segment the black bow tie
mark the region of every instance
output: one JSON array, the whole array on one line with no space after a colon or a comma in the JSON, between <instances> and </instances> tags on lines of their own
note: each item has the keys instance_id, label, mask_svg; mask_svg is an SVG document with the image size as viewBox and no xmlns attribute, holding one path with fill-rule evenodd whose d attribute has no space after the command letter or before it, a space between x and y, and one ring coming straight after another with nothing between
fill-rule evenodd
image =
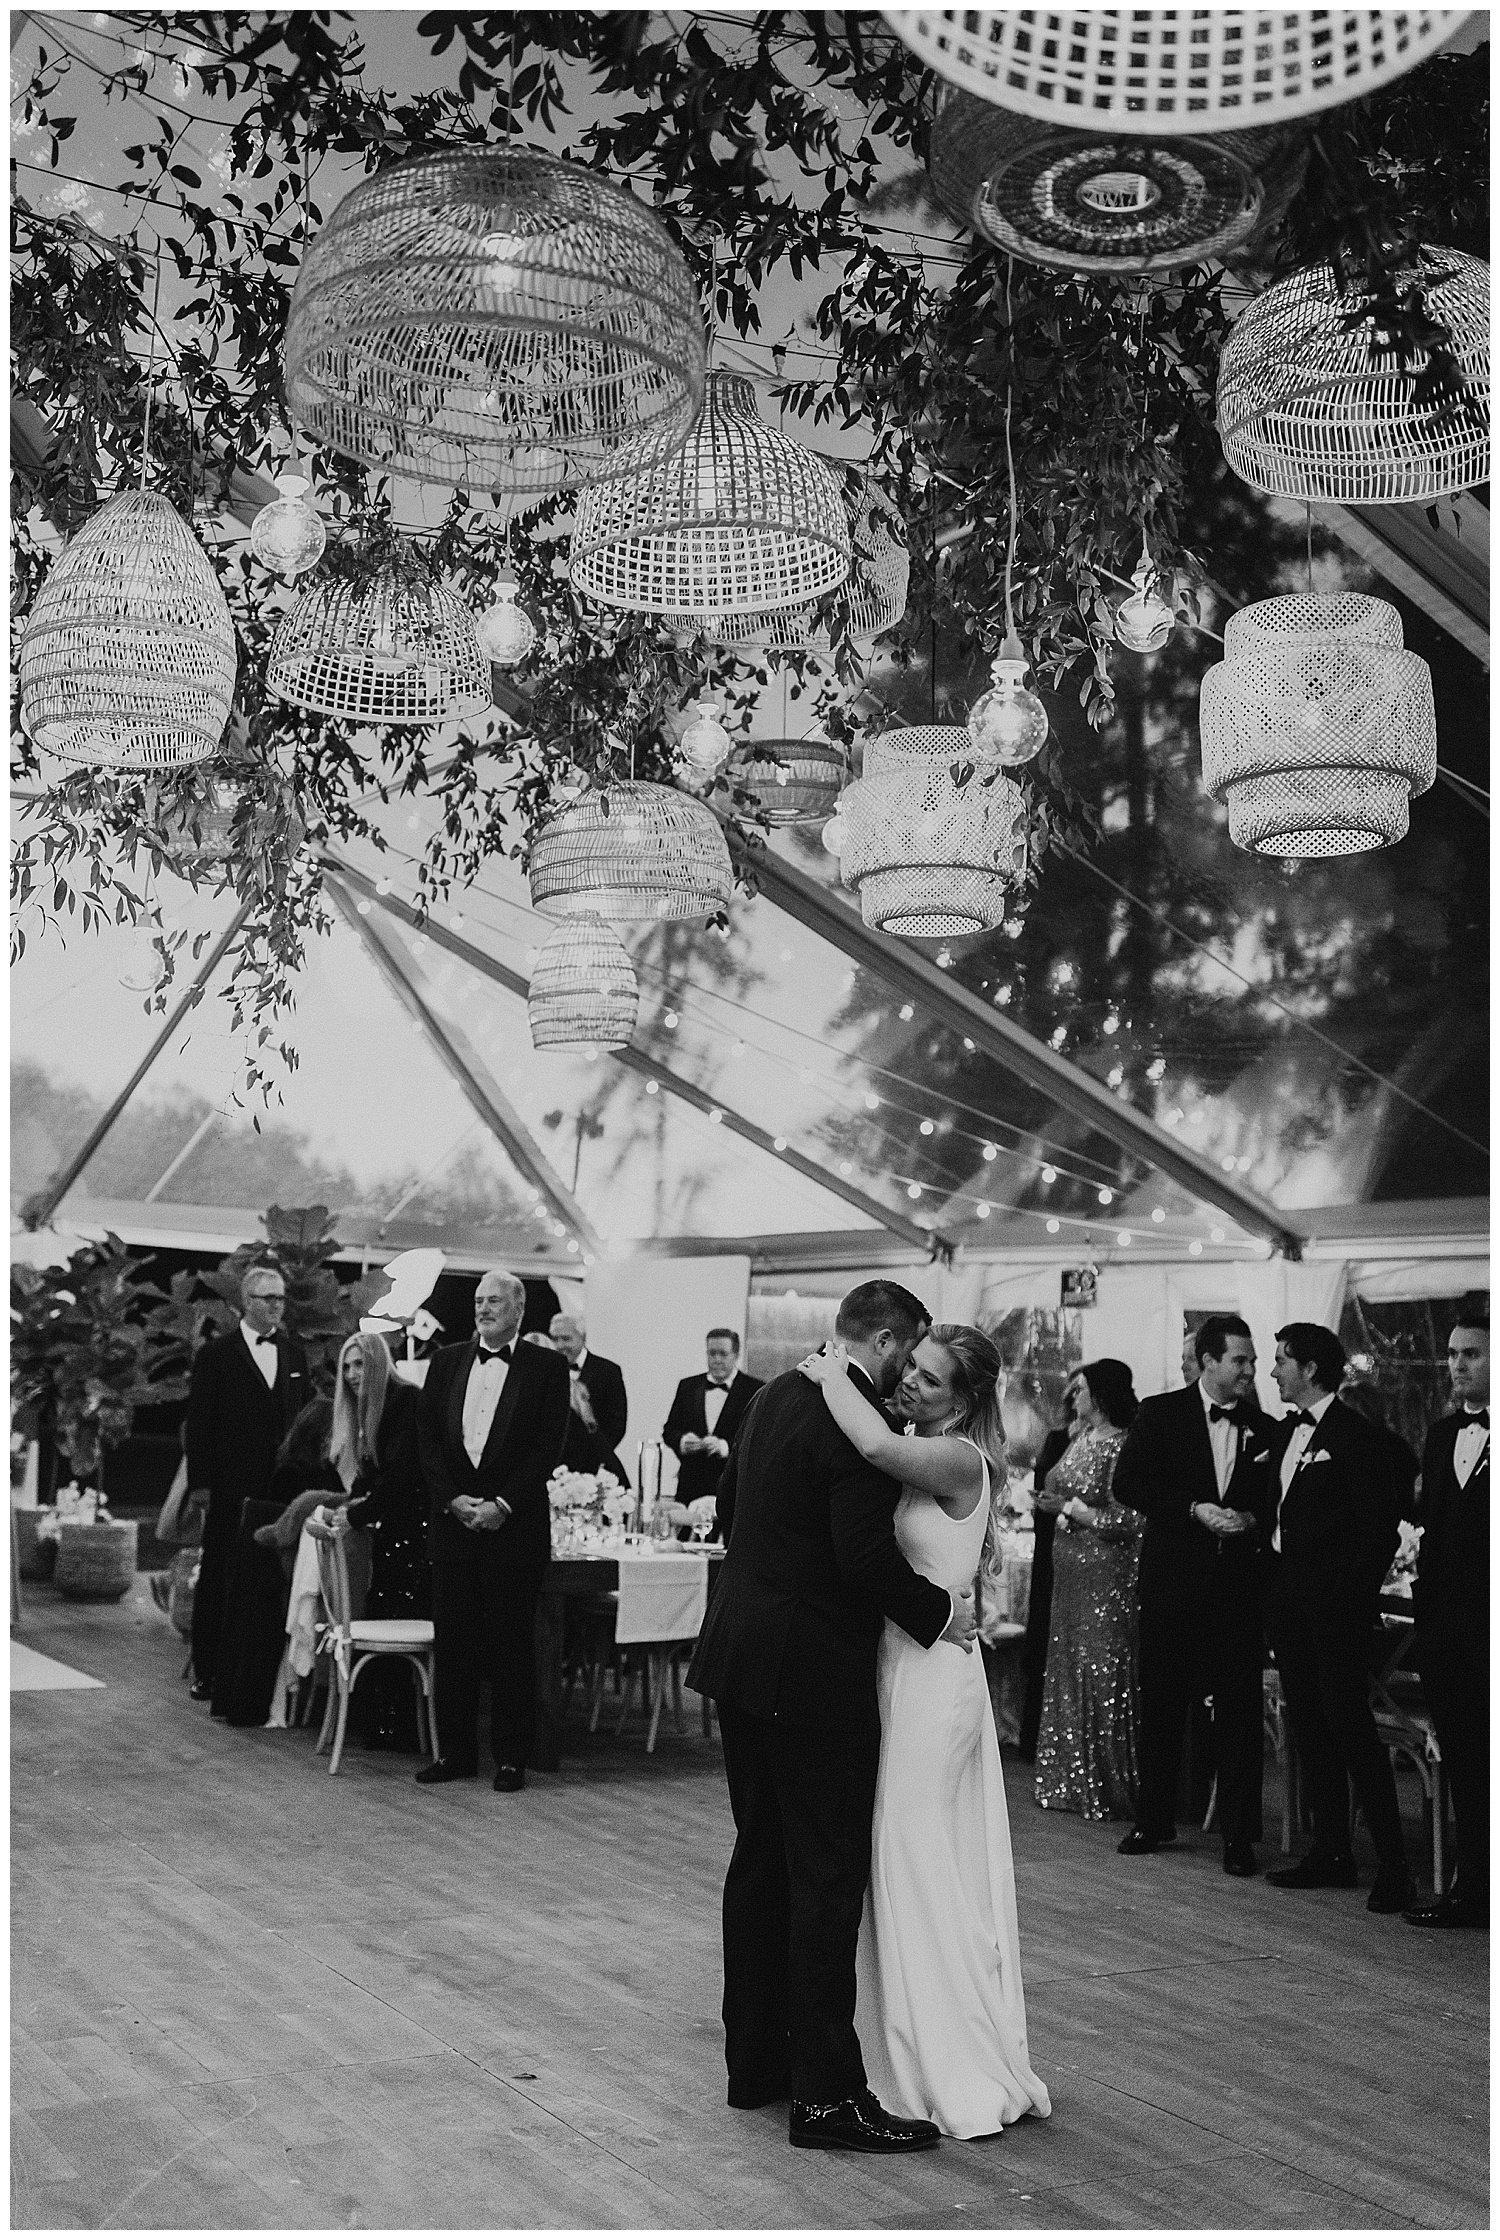
<instances>
[{"instance_id":1,"label":"black bow tie","mask_svg":"<svg viewBox=\"0 0 1500 2240\"><path fill-rule=\"evenodd\" d=\"M1225 1407L1211 1403L1209 1409L1209 1422L1230 1421L1238 1421L1235 1406Z\"/></svg>"},{"instance_id":2,"label":"black bow tie","mask_svg":"<svg viewBox=\"0 0 1500 2240\"><path fill-rule=\"evenodd\" d=\"M513 1347L508 1344L497 1349L489 1349L480 1344L478 1357L481 1362L499 1360L508 1364L512 1359Z\"/></svg>"},{"instance_id":3,"label":"black bow tie","mask_svg":"<svg viewBox=\"0 0 1500 2240\"><path fill-rule=\"evenodd\" d=\"M1316 1427L1317 1419L1311 1412L1302 1410L1292 1412L1289 1420L1294 1424L1305 1426L1311 1429Z\"/></svg>"},{"instance_id":4,"label":"black bow tie","mask_svg":"<svg viewBox=\"0 0 1500 2240\"><path fill-rule=\"evenodd\" d=\"M1476 1410L1465 1410L1465 1423L1471 1425L1476 1424L1488 1429L1488 1412L1487 1407Z\"/></svg>"},{"instance_id":5,"label":"black bow tie","mask_svg":"<svg viewBox=\"0 0 1500 2240\"><path fill-rule=\"evenodd\" d=\"M728 1383L710 1378L707 1381L707 1390L728 1391L729 1387Z\"/></svg>"}]
</instances>

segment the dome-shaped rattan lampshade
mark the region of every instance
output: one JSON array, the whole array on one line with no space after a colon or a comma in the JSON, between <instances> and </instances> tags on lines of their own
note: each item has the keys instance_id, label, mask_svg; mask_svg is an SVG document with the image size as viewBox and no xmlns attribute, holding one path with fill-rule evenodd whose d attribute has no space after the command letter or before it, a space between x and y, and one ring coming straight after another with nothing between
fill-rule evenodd
<instances>
[{"instance_id":1,"label":"dome-shaped rattan lampshade","mask_svg":"<svg viewBox=\"0 0 1500 2240\"><path fill-rule=\"evenodd\" d=\"M849 572L851 552L848 518L838 478L827 463L759 419L750 382L740 375L710 373L701 416L681 451L619 479L594 485L579 497L570 557L570 578L578 594L606 606L694 619L807 606L842 584Z\"/></svg>"},{"instance_id":2,"label":"dome-shaped rattan lampshade","mask_svg":"<svg viewBox=\"0 0 1500 2240\"><path fill-rule=\"evenodd\" d=\"M749 794L765 823L774 828L821 824L830 817L849 775L845 750L829 742L815 739L756 740L757 758L731 773L742 790Z\"/></svg>"},{"instance_id":3,"label":"dome-shaped rattan lampshade","mask_svg":"<svg viewBox=\"0 0 1500 2240\"><path fill-rule=\"evenodd\" d=\"M729 613L714 617L705 634L715 643L755 650L829 652L841 606L850 637L871 641L896 625L906 612L910 568L905 525L898 510L871 481L845 471L841 478L851 541L851 568L844 586L817 604L775 612ZM681 628L702 628L704 617L684 615L666 618Z\"/></svg>"},{"instance_id":4,"label":"dome-shaped rattan lampshade","mask_svg":"<svg viewBox=\"0 0 1500 2240\"><path fill-rule=\"evenodd\" d=\"M534 1049L589 1047L614 1050L630 1042L638 1013L638 986L632 960L615 931L596 917L578 917L565 920L551 933L533 968L528 994L528 1016Z\"/></svg>"},{"instance_id":5,"label":"dome-shaped rattan lampshade","mask_svg":"<svg viewBox=\"0 0 1500 2240\"><path fill-rule=\"evenodd\" d=\"M235 635L226 603L208 558L165 495L134 490L112 499L82 528L55 562L36 599L21 642L19 664L23 724L37 745L67 760L106 768L153 769L199 761L216 752L229 717L236 679Z\"/></svg>"},{"instance_id":6,"label":"dome-shaped rattan lampshade","mask_svg":"<svg viewBox=\"0 0 1500 2240\"><path fill-rule=\"evenodd\" d=\"M1120 9L1102 7L1070 10L992 9L885 11L885 19L905 44L942 78L977 97L1035 119L1099 130L1127 121L1132 130L1158 137L1297 120L1366 96L1405 73L1441 46L1463 20L1463 11L1194 8Z\"/></svg>"},{"instance_id":7,"label":"dome-shaped rattan lampshade","mask_svg":"<svg viewBox=\"0 0 1500 2240\"><path fill-rule=\"evenodd\" d=\"M1021 882L1028 858L1025 802L1018 786L995 765L978 762L967 730L953 726L921 726L888 732L866 744L863 777L845 790L839 810L844 829L840 871L844 884L858 890L864 922L894 935L923 939L950 938L993 929L1007 913L1007 891ZM972 773L961 787L952 777L955 765L967 765Z\"/></svg>"},{"instance_id":8,"label":"dome-shaped rattan lampshade","mask_svg":"<svg viewBox=\"0 0 1500 2240\"><path fill-rule=\"evenodd\" d=\"M1296 125L1158 140L1120 128L1107 136L1023 117L973 95L950 91L940 107L932 132L929 167L935 190L954 215L995 246L1033 262L1070 270L1124 274L1164 272L1211 258L1232 260L1278 225L1300 184L1306 167L1306 132Z\"/></svg>"},{"instance_id":9,"label":"dome-shaped rattan lampshade","mask_svg":"<svg viewBox=\"0 0 1500 2240\"><path fill-rule=\"evenodd\" d=\"M478 646L473 617L458 596L440 584L426 584L387 566L363 582L317 580L278 625L267 662L267 690L304 709L361 724L439 725L481 713L493 703L490 665Z\"/></svg>"},{"instance_id":10,"label":"dome-shaped rattan lampshade","mask_svg":"<svg viewBox=\"0 0 1500 2240\"><path fill-rule=\"evenodd\" d=\"M529 874L532 906L555 917L591 916L619 920L687 920L712 918L728 907L734 876L724 834L712 812L693 797L661 785L614 779L605 787L588 793L542 825L530 846Z\"/></svg>"},{"instance_id":11,"label":"dome-shaped rattan lampshade","mask_svg":"<svg viewBox=\"0 0 1500 2240\"><path fill-rule=\"evenodd\" d=\"M292 418L322 443L378 469L438 483L540 496L613 471L622 446L670 451L680 445L697 416L703 393L705 348L698 291L671 234L640 200L596 173L526 148L468 146L422 156L365 179L340 204L308 252L295 286L286 333L286 390Z\"/></svg>"},{"instance_id":12,"label":"dome-shaped rattan lampshade","mask_svg":"<svg viewBox=\"0 0 1500 2240\"><path fill-rule=\"evenodd\" d=\"M1418 403L1415 388L1428 360L1419 352L1403 370L1376 343L1372 317L1349 323L1359 301L1339 294L1330 264L1308 267L1265 291L1239 319L1222 354L1218 385L1217 419L1226 460L1239 477L1260 490L1309 501L1354 504L1424 503L1489 481L1489 268L1483 261L1446 249L1422 249L1418 280L1432 314L1448 325L1467 386L1461 400L1446 392Z\"/></svg>"},{"instance_id":13,"label":"dome-shaped rattan lampshade","mask_svg":"<svg viewBox=\"0 0 1500 2240\"><path fill-rule=\"evenodd\" d=\"M1230 838L1246 850L1295 858L1339 856L1393 843L1408 830L1410 797L1435 783L1436 731L1431 674L1425 662L1404 648L1400 616L1387 602L1355 593L1281 597L1254 603L1232 615L1225 630L1225 659L1203 674L1200 708L1204 784L1229 809Z\"/></svg>"}]
</instances>

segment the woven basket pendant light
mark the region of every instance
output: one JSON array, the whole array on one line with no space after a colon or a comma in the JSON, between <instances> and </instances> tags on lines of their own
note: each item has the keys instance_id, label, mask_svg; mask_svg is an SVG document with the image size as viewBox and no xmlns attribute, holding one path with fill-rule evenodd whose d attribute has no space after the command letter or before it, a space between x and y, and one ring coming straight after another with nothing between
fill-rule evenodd
<instances>
[{"instance_id":1,"label":"woven basket pendant light","mask_svg":"<svg viewBox=\"0 0 1500 2240\"><path fill-rule=\"evenodd\" d=\"M611 780L604 788L590 791L543 824L532 840L528 867L532 906L554 917L590 916L626 921L708 919L728 908L734 875L723 832L712 812L699 801L673 788L630 780Z\"/></svg>"},{"instance_id":2,"label":"woven basket pendant light","mask_svg":"<svg viewBox=\"0 0 1500 2240\"><path fill-rule=\"evenodd\" d=\"M756 740L759 756L751 764L733 773L742 789L747 792L765 823L774 828L823 824L831 815L849 773L844 749L818 739Z\"/></svg>"},{"instance_id":3,"label":"woven basket pendant light","mask_svg":"<svg viewBox=\"0 0 1500 2240\"><path fill-rule=\"evenodd\" d=\"M897 508L866 478L844 474L842 484L851 540L851 568L844 586L819 604L774 612L729 613L714 617L705 634L715 643L756 650L830 652L840 602L844 603L849 636L870 642L900 622L906 611L910 566L904 522ZM683 615L667 617L678 628L703 628L703 618Z\"/></svg>"},{"instance_id":4,"label":"woven basket pendant light","mask_svg":"<svg viewBox=\"0 0 1500 2240\"><path fill-rule=\"evenodd\" d=\"M1431 675L1426 663L1404 648L1400 617L1388 602L1358 594L1284 596L1254 603L1231 616L1225 629L1225 658L1202 677L1200 713L1204 784L1229 809L1230 838L1247 850L1297 859L1337 856L1392 844L1408 830L1410 798L1435 783L1436 731Z\"/></svg>"},{"instance_id":5,"label":"woven basket pendant light","mask_svg":"<svg viewBox=\"0 0 1500 2240\"><path fill-rule=\"evenodd\" d=\"M907 46L944 80L982 99L1039 120L1105 131L1120 123L1155 138L1303 119L1375 91L1413 68L1444 43L1464 20L1464 11L1214 8L1036 10L1027 8L886 10L885 20Z\"/></svg>"},{"instance_id":6,"label":"woven basket pendant light","mask_svg":"<svg viewBox=\"0 0 1500 2240\"><path fill-rule=\"evenodd\" d=\"M236 638L223 594L205 552L164 495L135 490L112 498L70 541L42 585L25 628L18 657L23 725L37 745L65 759L104 768L147 770L200 761L216 752L228 721L236 679Z\"/></svg>"},{"instance_id":7,"label":"woven basket pendant light","mask_svg":"<svg viewBox=\"0 0 1500 2240\"><path fill-rule=\"evenodd\" d=\"M528 1017L534 1049L569 1048L617 1049L629 1043L638 1016L638 986L632 960L614 930L595 917L574 917L557 926L550 935L533 968L528 994Z\"/></svg>"},{"instance_id":8,"label":"woven basket pendant light","mask_svg":"<svg viewBox=\"0 0 1500 2240\"><path fill-rule=\"evenodd\" d=\"M845 581L852 556L848 520L838 478L826 463L759 419L750 382L740 375L710 373L701 417L681 450L621 479L594 485L580 496L570 556L570 579L579 595L606 606L708 621L728 615L807 606Z\"/></svg>"},{"instance_id":9,"label":"woven basket pendant light","mask_svg":"<svg viewBox=\"0 0 1500 2240\"><path fill-rule=\"evenodd\" d=\"M994 929L1006 915L1008 891L1022 880L1028 859L1025 802L1017 785L994 764L976 760L968 730L953 726L921 726L885 733L866 745L863 777L844 791L840 805L842 880L859 893L863 922L895 935L921 939L950 938ZM966 764L972 773L961 787L953 777L954 766Z\"/></svg>"},{"instance_id":10,"label":"woven basket pendant light","mask_svg":"<svg viewBox=\"0 0 1500 2240\"><path fill-rule=\"evenodd\" d=\"M473 618L458 596L438 583L424 583L385 565L363 584L328 579L314 583L283 619L273 639L267 667L267 690L307 710L362 724L440 725L476 715L492 705L491 666L478 645Z\"/></svg>"},{"instance_id":11,"label":"woven basket pendant light","mask_svg":"<svg viewBox=\"0 0 1500 2240\"><path fill-rule=\"evenodd\" d=\"M1428 360L1419 353L1403 371L1378 345L1371 316L1354 320L1359 301L1339 294L1331 265L1322 264L1295 273L1257 298L1238 321L1222 354L1218 385L1218 425L1226 460L1240 478L1260 490L1315 502L1358 504L1425 503L1489 481L1489 279L1487 263L1452 250L1424 248L1411 281L1421 285L1432 314L1446 323L1468 386L1461 401L1448 393L1418 404L1413 393Z\"/></svg>"},{"instance_id":12,"label":"woven basket pendant light","mask_svg":"<svg viewBox=\"0 0 1500 2240\"><path fill-rule=\"evenodd\" d=\"M523 147L451 148L392 167L358 184L311 245L294 288L285 346L286 393L293 419L322 443L378 469L443 484L540 496L612 472L626 445L633 461L678 447L692 426L703 397L705 350L697 288L669 231L634 195L591 171Z\"/></svg>"}]
</instances>

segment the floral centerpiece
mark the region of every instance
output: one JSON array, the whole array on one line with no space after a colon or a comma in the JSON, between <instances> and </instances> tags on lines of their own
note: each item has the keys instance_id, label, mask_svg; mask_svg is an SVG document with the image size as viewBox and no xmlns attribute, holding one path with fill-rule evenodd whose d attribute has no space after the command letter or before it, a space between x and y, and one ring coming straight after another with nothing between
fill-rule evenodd
<instances>
[{"instance_id":1,"label":"floral centerpiece","mask_svg":"<svg viewBox=\"0 0 1500 2240\"><path fill-rule=\"evenodd\" d=\"M1399 1544L1383 1585L1383 1592L1410 1598L1412 1590L1424 1528L1403 1519L1399 1524Z\"/></svg>"},{"instance_id":2,"label":"floral centerpiece","mask_svg":"<svg viewBox=\"0 0 1500 2240\"><path fill-rule=\"evenodd\" d=\"M554 1554L572 1553L601 1543L609 1530L622 1531L634 1502L634 1495L608 1471L582 1472L559 1466L550 1476L547 1487L552 1521L552 1545Z\"/></svg>"}]
</instances>

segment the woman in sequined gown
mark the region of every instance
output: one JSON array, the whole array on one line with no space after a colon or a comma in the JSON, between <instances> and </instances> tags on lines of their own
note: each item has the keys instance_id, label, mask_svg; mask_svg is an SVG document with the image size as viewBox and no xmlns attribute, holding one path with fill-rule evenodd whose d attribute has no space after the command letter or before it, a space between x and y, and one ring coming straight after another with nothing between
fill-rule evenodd
<instances>
[{"instance_id":1,"label":"woman in sequined gown","mask_svg":"<svg viewBox=\"0 0 1500 2240\"><path fill-rule=\"evenodd\" d=\"M1035 1797L1041 1807L1079 1812L1087 1819L1134 1818L1139 1774L1138 1577L1141 1516L1112 1499L1115 1465L1137 1405L1129 1369L1122 1361L1104 1359L1078 1369L1070 1389L1079 1433L1048 1475L1044 1498L1057 1515L1050 1634L1036 1762Z\"/></svg>"}]
</instances>

